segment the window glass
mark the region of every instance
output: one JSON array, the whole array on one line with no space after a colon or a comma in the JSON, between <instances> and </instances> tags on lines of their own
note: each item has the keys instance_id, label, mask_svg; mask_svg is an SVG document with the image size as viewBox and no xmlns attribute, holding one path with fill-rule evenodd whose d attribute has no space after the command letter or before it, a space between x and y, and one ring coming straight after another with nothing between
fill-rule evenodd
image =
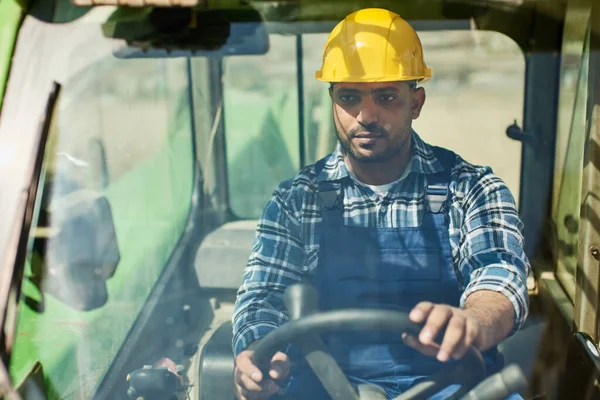
<instances>
[{"instance_id":1,"label":"window glass","mask_svg":"<svg viewBox=\"0 0 600 400\"><path fill-rule=\"evenodd\" d=\"M568 8L563 33L563 40L561 52L561 63L560 70L558 115L555 160L555 177L560 176L565 164L565 159L567 155L567 149L573 116L577 91L582 64L585 34L585 30L590 16L590 11L589 7L580 6ZM556 210L562 183L561 179L554 179L552 202L553 214Z\"/></svg>"},{"instance_id":2,"label":"window glass","mask_svg":"<svg viewBox=\"0 0 600 400\"><path fill-rule=\"evenodd\" d=\"M515 121L520 122L523 111L523 100L525 64L523 55L516 43L504 35L494 32L449 31L443 32L418 32L423 43L426 62L432 68L434 77L424 85L427 92L427 99L422 116L412 124L425 141L454 150L473 164L488 165L507 183L518 202L521 159L521 143L508 138L505 133L507 127ZM271 35L271 48L268 54L261 56L226 59L225 64L224 91L225 101L225 124L231 208L241 218L258 218L273 189L280 181L293 177L299 167L298 71L296 37ZM328 34L304 34L301 39L302 61L305 162L309 165L332 151L336 143L328 85L315 79L315 72L320 66L322 53Z\"/></svg>"},{"instance_id":3,"label":"window glass","mask_svg":"<svg viewBox=\"0 0 600 400\"><path fill-rule=\"evenodd\" d=\"M325 33L303 35L302 41L303 47L303 76L305 105L304 109L305 119L305 147L307 163L313 163L332 152L337 142L332 112L332 105L328 89L328 84L315 79L315 73L321 66L324 48L329 35Z\"/></svg>"},{"instance_id":4,"label":"window glass","mask_svg":"<svg viewBox=\"0 0 600 400\"><path fill-rule=\"evenodd\" d=\"M296 36L270 35L270 52L261 56L228 57L224 61L224 109L230 206L234 214L242 218L258 218L278 183L293 176L299 170L299 131L296 50Z\"/></svg>"},{"instance_id":5,"label":"window glass","mask_svg":"<svg viewBox=\"0 0 600 400\"><path fill-rule=\"evenodd\" d=\"M525 72L524 56L516 43L506 36L493 31L418 31L424 48L425 61L432 70L433 78L422 85L428 95L421 117L412 124L419 135L429 143L451 149L471 163L490 166L507 184L518 202L521 164L521 143L508 138L505 133L507 127L515 121L520 123L523 112L523 99ZM303 35L304 76L307 158L308 162L313 162L331 152L335 143L334 127L331 114L331 104L327 91L327 85L314 79L314 71L320 67L323 48L328 34Z\"/></svg>"},{"instance_id":6,"label":"window glass","mask_svg":"<svg viewBox=\"0 0 600 400\"><path fill-rule=\"evenodd\" d=\"M44 164L45 181L39 220L34 222L31 233L34 238L33 254L25 273L17 331L18 337L12 356L11 375L23 377L36 359L42 363L47 384L52 390L50 398L90 398L122 345L184 230L191 202L193 175L192 128L190 110L186 59L145 59L127 60L115 58L97 26L81 24L70 28L69 35L78 46L68 43L63 47L73 52L64 59L74 59L72 71L53 71L63 77L61 96L55 107Z\"/></svg>"},{"instance_id":7,"label":"window glass","mask_svg":"<svg viewBox=\"0 0 600 400\"><path fill-rule=\"evenodd\" d=\"M563 51L561 66L559 108L555 162L552 218L555 229L556 247L555 251L557 276L572 301L575 295L581 196L585 137L585 125L588 94L589 46L589 29L587 35L581 30L581 26L589 26L585 13L579 14L572 12L568 16L564 34Z\"/></svg>"},{"instance_id":8,"label":"window glass","mask_svg":"<svg viewBox=\"0 0 600 400\"><path fill-rule=\"evenodd\" d=\"M190 113L183 106L186 101L186 62L181 59L162 59L148 60L144 59L122 60L107 58L94 64L65 85L58 123L60 131L58 154L61 158L87 159L94 150L90 148L90 141L97 142L103 149L108 177L106 184L115 181L163 148L169 136L177 134L177 113ZM71 169L70 173L77 175L76 169ZM99 182L87 182L95 187ZM60 163L61 167L69 164Z\"/></svg>"},{"instance_id":9,"label":"window glass","mask_svg":"<svg viewBox=\"0 0 600 400\"><path fill-rule=\"evenodd\" d=\"M523 97L525 82L525 60L522 52L516 43L506 36L493 31L452 31L442 34L435 32L425 32L421 34L427 61L432 69L434 77L424 85L427 91L427 102L420 117L414 124L416 130L429 142L455 151L469 162L479 165L491 166L495 173L505 181L517 202L519 197L522 143L506 137L506 128L515 121L522 127Z\"/></svg>"}]
</instances>

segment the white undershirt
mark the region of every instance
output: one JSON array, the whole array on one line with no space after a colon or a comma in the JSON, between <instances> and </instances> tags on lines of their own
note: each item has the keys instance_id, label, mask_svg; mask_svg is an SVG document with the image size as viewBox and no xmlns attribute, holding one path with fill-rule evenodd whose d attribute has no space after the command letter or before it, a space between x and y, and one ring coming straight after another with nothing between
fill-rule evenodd
<instances>
[{"instance_id":1,"label":"white undershirt","mask_svg":"<svg viewBox=\"0 0 600 400\"><path fill-rule=\"evenodd\" d=\"M381 185L373 185L367 184L359 180L353 172L349 165L344 161L349 174L354 181L359 184L370 188L377 196L381 198L385 197L391 188L398 182L406 178L410 171L409 164L405 169L401 177L394 181L390 183Z\"/></svg>"}]
</instances>

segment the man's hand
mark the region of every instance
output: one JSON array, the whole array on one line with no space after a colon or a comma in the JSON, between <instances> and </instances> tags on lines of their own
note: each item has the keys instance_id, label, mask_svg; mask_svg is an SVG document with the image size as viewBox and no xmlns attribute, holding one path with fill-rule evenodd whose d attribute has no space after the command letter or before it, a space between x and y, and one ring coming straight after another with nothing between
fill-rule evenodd
<instances>
[{"instance_id":1,"label":"man's hand","mask_svg":"<svg viewBox=\"0 0 600 400\"><path fill-rule=\"evenodd\" d=\"M459 359L464 356L469 347L473 344L479 347L477 342L480 335L480 324L474 315L468 311L447 305L435 304L428 302L421 302L414 307L408 316L412 322L425 324L417 338L411 335L403 334L404 342L409 346L428 356L434 356L441 362L447 362L450 358ZM438 334L446 326L446 331L441 344L435 343L434 340Z\"/></svg>"},{"instance_id":2,"label":"man's hand","mask_svg":"<svg viewBox=\"0 0 600 400\"><path fill-rule=\"evenodd\" d=\"M493 347L509 335L514 325L514 307L506 296L497 292L486 290L480 290L472 293L466 298L465 309L427 302L422 302L416 305L409 315L410 320L416 323L426 323L417 338L403 333L403 338L406 344L429 356L434 356L443 363L451 358L459 359L465 354L469 346L473 345L480 350L487 350ZM445 326L446 331L441 344L435 343L434 339Z\"/></svg>"},{"instance_id":3,"label":"man's hand","mask_svg":"<svg viewBox=\"0 0 600 400\"><path fill-rule=\"evenodd\" d=\"M278 352L272 357L269 373L270 377L264 377L259 368L252 362L251 357L254 351L250 349L242 352L236 357L235 362L234 376L235 386L235 394L239 400L252 400L265 399L279 392L280 386L274 381L279 381L286 378L289 373L289 358L283 352Z\"/></svg>"}]
</instances>

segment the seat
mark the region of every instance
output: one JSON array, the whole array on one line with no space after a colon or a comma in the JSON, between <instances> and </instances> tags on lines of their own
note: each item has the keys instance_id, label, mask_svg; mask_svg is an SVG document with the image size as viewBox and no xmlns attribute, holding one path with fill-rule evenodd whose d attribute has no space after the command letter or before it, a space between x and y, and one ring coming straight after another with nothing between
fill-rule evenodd
<instances>
[{"instance_id":1,"label":"seat","mask_svg":"<svg viewBox=\"0 0 600 400\"><path fill-rule=\"evenodd\" d=\"M229 321L224 323L216 330L202 349L200 357L198 382L199 390L199 396L198 400L231 400L234 398L233 379L234 359L231 345L232 341L232 323Z\"/></svg>"},{"instance_id":2,"label":"seat","mask_svg":"<svg viewBox=\"0 0 600 400\"><path fill-rule=\"evenodd\" d=\"M200 286L205 289L222 289L237 290L241 283L241 278L248 261L256 231L257 220L242 220L224 224L206 236L198 250L195 261L195 269Z\"/></svg>"}]
</instances>

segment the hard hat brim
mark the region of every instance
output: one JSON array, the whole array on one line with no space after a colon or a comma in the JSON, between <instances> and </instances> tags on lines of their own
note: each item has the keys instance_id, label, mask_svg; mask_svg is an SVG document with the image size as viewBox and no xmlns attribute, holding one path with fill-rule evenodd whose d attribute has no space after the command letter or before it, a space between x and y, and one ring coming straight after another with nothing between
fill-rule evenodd
<instances>
[{"instance_id":1,"label":"hard hat brim","mask_svg":"<svg viewBox=\"0 0 600 400\"><path fill-rule=\"evenodd\" d=\"M332 77L319 71L316 72L316 79L320 81L334 83L348 82L350 83L373 82L384 82L407 81L416 81L420 83L427 81L431 78L431 71L427 69L425 76L400 76L396 75L384 76L379 75L375 76L370 76L366 75L356 76Z\"/></svg>"}]
</instances>

